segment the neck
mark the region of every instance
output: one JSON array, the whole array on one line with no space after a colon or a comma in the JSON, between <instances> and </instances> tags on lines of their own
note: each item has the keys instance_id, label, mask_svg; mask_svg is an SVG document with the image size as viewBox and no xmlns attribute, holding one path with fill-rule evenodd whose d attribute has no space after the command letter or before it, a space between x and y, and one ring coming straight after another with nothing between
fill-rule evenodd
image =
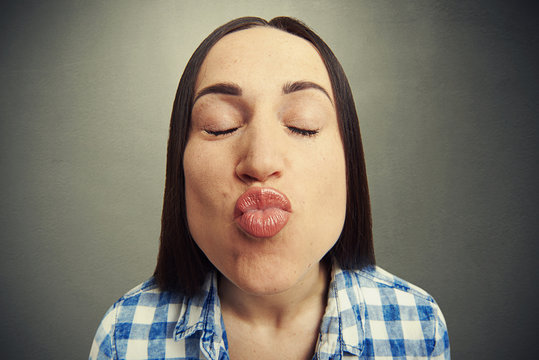
<instances>
[{"instance_id":1,"label":"neck","mask_svg":"<svg viewBox=\"0 0 539 360\"><path fill-rule=\"evenodd\" d=\"M221 276L219 287L219 294L223 312L230 312L234 316L252 324L261 324L282 328L287 324L307 314L321 318L326 305L329 278L328 269L322 262L316 266L312 268L301 280L292 287L279 293L267 295L262 295L247 293L238 287L223 276Z\"/></svg>"}]
</instances>

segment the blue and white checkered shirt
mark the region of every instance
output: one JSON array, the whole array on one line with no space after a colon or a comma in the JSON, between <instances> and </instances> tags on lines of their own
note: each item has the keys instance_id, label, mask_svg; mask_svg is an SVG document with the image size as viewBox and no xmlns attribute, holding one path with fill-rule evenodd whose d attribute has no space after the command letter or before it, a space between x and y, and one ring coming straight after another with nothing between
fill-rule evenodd
<instances>
[{"instance_id":1,"label":"blue and white checkered shirt","mask_svg":"<svg viewBox=\"0 0 539 360\"><path fill-rule=\"evenodd\" d=\"M334 266L329 291L327 305L313 359L321 360L352 359L450 359L448 334L444 318L434 299L423 290L400 279L377 267L359 271L346 271ZM160 291L155 282L151 279L130 291L116 302L107 312L98 329L91 350L90 359L200 359L229 360L227 340L221 313L217 289L217 277L213 272L208 277L199 295L192 297L187 297L177 293Z\"/></svg>"}]
</instances>

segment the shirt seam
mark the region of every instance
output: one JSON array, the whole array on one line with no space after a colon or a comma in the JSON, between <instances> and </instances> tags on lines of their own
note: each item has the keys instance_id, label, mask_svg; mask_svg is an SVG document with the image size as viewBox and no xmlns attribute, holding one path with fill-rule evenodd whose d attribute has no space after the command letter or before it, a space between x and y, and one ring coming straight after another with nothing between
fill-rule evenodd
<instances>
[{"instance_id":1,"label":"shirt seam","mask_svg":"<svg viewBox=\"0 0 539 360\"><path fill-rule=\"evenodd\" d=\"M157 287L152 277L141 284L135 287L119 298L117 302L121 302L133 297L141 293L146 292L150 290L156 289Z\"/></svg>"},{"instance_id":2,"label":"shirt seam","mask_svg":"<svg viewBox=\"0 0 539 360\"><path fill-rule=\"evenodd\" d=\"M398 284L393 280L388 280L366 272L362 270L358 271L354 271L358 276L366 278L379 284L383 284L384 285L404 292L409 293L420 298L433 304L436 304L432 296L423 293L405 284Z\"/></svg>"},{"instance_id":3,"label":"shirt seam","mask_svg":"<svg viewBox=\"0 0 539 360\"><path fill-rule=\"evenodd\" d=\"M118 318L118 312L120 300L118 300L115 304L113 309L114 313L114 320L112 326L113 327L111 337L111 348L113 359L117 360L118 359L118 355L116 345L116 333Z\"/></svg>"}]
</instances>

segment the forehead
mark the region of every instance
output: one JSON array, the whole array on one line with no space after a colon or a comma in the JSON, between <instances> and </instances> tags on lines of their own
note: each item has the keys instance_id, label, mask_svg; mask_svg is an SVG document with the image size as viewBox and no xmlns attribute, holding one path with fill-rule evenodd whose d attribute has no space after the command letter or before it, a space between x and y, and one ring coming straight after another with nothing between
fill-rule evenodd
<instances>
[{"instance_id":1,"label":"forehead","mask_svg":"<svg viewBox=\"0 0 539 360\"><path fill-rule=\"evenodd\" d=\"M292 81L312 81L324 87L331 93L331 83L325 66L318 52L311 43L299 37L274 28L257 26L253 28L239 31L225 36L214 45L204 60L197 79L196 90L220 82L234 82L243 88L256 87L263 87L267 89L273 86L280 89L284 83Z\"/></svg>"}]
</instances>

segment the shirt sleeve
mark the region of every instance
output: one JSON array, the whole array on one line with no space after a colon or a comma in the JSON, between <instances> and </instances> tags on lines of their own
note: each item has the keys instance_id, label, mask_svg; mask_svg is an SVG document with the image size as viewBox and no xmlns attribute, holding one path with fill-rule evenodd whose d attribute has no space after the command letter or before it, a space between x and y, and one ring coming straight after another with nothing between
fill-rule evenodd
<instances>
[{"instance_id":1,"label":"shirt sleeve","mask_svg":"<svg viewBox=\"0 0 539 360\"><path fill-rule=\"evenodd\" d=\"M450 346L447 327L444 317L438 306L437 311L436 322L437 320L435 335L435 344L433 350L429 359L436 360L450 360Z\"/></svg>"},{"instance_id":2,"label":"shirt sleeve","mask_svg":"<svg viewBox=\"0 0 539 360\"><path fill-rule=\"evenodd\" d=\"M103 318L98 328L91 347L89 358L89 360L102 360L115 359L113 341L117 310L114 304L107 312Z\"/></svg>"}]
</instances>

